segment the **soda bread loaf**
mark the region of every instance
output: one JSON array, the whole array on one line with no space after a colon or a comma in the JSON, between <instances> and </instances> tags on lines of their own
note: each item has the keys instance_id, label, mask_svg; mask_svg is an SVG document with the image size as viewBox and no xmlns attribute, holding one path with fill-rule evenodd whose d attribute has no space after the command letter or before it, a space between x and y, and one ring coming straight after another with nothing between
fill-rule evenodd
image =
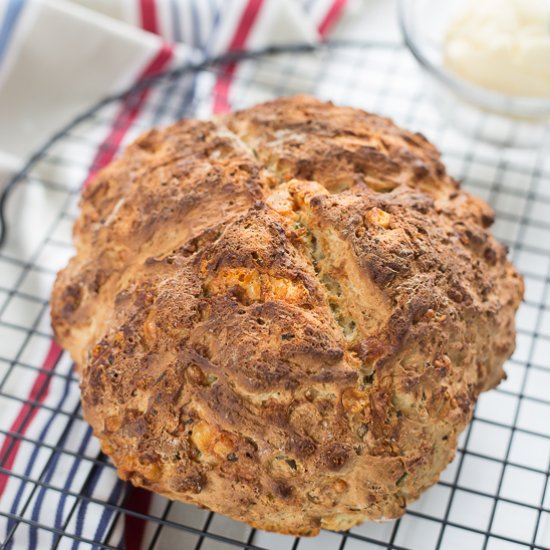
<instances>
[{"instance_id":1,"label":"soda bread loaf","mask_svg":"<svg viewBox=\"0 0 550 550\"><path fill-rule=\"evenodd\" d=\"M302 96L280 99L208 121L188 120L143 135L84 190L74 233L76 254L57 278L52 298L52 316L56 337L79 367L84 415L123 479L174 499L192 503L264 529L299 535L316 535L321 528L344 530L364 521L396 517L438 478L455 453L458 436L470 420L478 394L497 385L504 376L502 365L514 349L514 315L523 294L523 281L489 231L494 216L487 204L463 191L445 170L437 150L421 135L402 130L386 118Z\"/></svg>"}]
</instances>

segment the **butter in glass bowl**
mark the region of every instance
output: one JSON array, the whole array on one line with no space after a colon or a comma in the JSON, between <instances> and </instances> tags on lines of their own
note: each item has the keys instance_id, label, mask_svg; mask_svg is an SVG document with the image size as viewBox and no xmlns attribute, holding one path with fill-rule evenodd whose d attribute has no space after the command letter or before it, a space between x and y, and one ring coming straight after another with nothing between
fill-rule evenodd
<instances>
[{"instance_id":1,"label":"butter in glass bowl","mask_svg":"<svg viewBox=\"0 0 550 550\"><path fill-rule=\"evenodd\" d=\"M485 88L513 96L550 98L550 0L469 0L449 26L445 37L444 50L444 67L462 78Z\"/></svg>"},{"instance_id":2,"label":"butter in glass bowl","mask_svg":"<svg viewBox=\"0 0 550 550\"><path fill-rule=\"evenodd\" d=\"M501 146L524 147L537 147L550 140L550 0L398 0L399 20L405 43L424 71L434 95L434 102L445 118L449 119L454 127L480 140Z\"/></svg>"}]
</instances>

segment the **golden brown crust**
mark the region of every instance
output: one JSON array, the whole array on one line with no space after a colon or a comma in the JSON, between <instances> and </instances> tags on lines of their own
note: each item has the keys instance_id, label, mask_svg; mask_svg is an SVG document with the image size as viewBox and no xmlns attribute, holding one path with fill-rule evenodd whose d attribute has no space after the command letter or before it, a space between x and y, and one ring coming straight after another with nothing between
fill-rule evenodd
<instances>
[{"instance_id":1,"label":"golden brown crust","mask_svg":"<svg viewBox=\"0 0 550 550\"><path fill-rule=\"evenodd\" d=\"M436 149L421 136L401 130L388 120L350 108L339 108L305 96L278 100L208 122L182 121L167 129L147 133L99 175L83 194L81 215L75 227L76 255L58 277L52 298L52 319L57 338L77 362L81 373L84 414L123 478L175 499L192 502L264 529L302 535L314 535L322 528L344 530L364 520L396 517L434 481L455 454L457 436L469 421L478 393L496 385L504 375L501 365L514 349L514 315L522 296L524 284L487 228L493 222L490 207L466 193L446 174Z\"/></svg>"}]
</instances>

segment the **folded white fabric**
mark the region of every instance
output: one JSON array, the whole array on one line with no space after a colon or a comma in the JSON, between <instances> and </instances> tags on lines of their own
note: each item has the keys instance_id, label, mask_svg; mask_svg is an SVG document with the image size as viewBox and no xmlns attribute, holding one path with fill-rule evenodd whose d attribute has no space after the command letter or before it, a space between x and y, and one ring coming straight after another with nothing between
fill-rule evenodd
<instances>
[{"instance_id":1,"label":"folded white fabric","mask_svg":"<svg viewBox=\"0 0 550 550\"><path fill-rule=\"evenodd\" d=\"M149 75L207 55L216 55L231 49L248 49L283 43L310 42L325 38L342 13L347 0L15 0L0 1L0 180L19 167L24 159L58 129L103 97L126 89L145 74Z\"/></svg>"}]
</instances>

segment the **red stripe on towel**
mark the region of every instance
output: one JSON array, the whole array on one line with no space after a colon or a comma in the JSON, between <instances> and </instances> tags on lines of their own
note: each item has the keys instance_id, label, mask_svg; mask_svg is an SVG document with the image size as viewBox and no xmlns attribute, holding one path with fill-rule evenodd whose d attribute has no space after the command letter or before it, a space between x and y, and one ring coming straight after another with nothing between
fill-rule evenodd
<instances>
[{"instance_id":1,"label":"red stripe on towel","mask_svg":"<svg viewBox=\"0 0 550 550\"><path fill-rule=\"evenodd\" d=\"M111 131L99 148L93 161L91 169L84 185L86 185L94 178L98 171L107 165L114 157L122 141L138 114L148 94L148 88L144 87L137 95L136 97L130 96L132 102L124 102L121 106L116 116ZM173 53L173 48L169 45L164 45L155 57L142 73L139 80L149 77L161 71L172 57Z\"/></svg>"},{"instance_id":2,"label":"red stripe on towel","mask_svg":"<svg viewBox=\"0 0 550 550\"><path fill-rule=\"evenodd\" d=\"M158 25L156 9L156 0L139 0L140 13L141 19L141 27L145 30L153 33L158 34Z\"/></svg>"},{"instance_id":3,"label":"red stripe on towel","mask_svg":"<svg viewBox=\"0 0 550 550\"><path fill-rule=\"evenodd\" d=\"M144 519L128 514L125 516L124 537L124 548L127 550L141 550L143 538L144 537L146 524ZM143 489L130 486L127 502L127 507L129 510L143 514L148 514L150 503L153 494Z\"/></svg>"},{"instance_id":4,"label":"red stripe on towel","mask_svg":"<svg viewBox=\"0 0 550 550\"><path fill-rule=\"evenodd\" d=\"M246 41L262 7L263 0L249 0L243 12L232 41L229 46L229 51L243 50L245 46ZM225 67L225 72L218 77L213 90L214 98L213 109L214 113L221 113L229 110L229 103L228 98L230 86L234 76L237 66L237 62L230 62Z\"/></svg>"},{"instance_id":5,"label":"red stripe on towel","mask_svg":"<svg viewBox=\"0 0 550 550\"><path fill-rule=\"evenodd\" d=\"M21 408L15 420L10 427L10 431L22 435L26 433L32 422L39 410L39 404L42 404L48 395L51 376L48 373L53 370L62 354L63 350L53 341L52 341L48 352L41 369L33 384L27 400L35 403L24 403ZM3 468L10 471L13 465L22 441L20 438L15 438L8 435L5 439L0 450L0 463L3 463ZM9 474L0 473L0 496L2 495L9 479Z\"/></svg>"},{"instance_id":6,"label":"red stripe on towel","mask_svg":"<svg viewBox=\"0 0 550 550\"><path fill-rule=\"evenodd\" d=\"M326 39L327 35L341 16L344 8L346 4L347 0L334 0L334 1L323 19L319 25L318 29L319 33L323 39Z\"/></svg>"}]
</instances>

